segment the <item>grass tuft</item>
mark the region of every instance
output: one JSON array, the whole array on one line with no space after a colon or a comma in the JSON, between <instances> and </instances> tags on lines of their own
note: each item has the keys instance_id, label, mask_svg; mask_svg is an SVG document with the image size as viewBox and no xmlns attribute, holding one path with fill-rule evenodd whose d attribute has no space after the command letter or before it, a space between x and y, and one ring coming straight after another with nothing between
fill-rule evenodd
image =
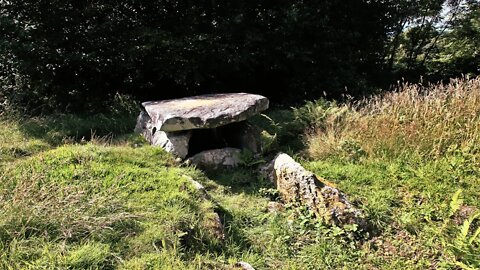
<instances>
[{"instance_id":1,"label":"grass tuft","mask_svg":"<svg viewBox=\"0 0 480 270\"><path fill-rule=\"evenodd\" d=\"M344 144L350 142L357 144L359 149L374 157L396 157L406 154L414 153L426 158L433 158L441 156L458 149L468 152L475 153L479 151L480 137L480 78L473 79L457 79L448 84L439 84L426 87L412 84L404 84L400 86L398 91L371 98L358 103L347 105L339 105L320 101L316 103L309 103L299 111L304 113L302 117L310 120L313 130L308 137L308 153L313 158L323 158L344 152Z\"/></svg>"}]
</instances>

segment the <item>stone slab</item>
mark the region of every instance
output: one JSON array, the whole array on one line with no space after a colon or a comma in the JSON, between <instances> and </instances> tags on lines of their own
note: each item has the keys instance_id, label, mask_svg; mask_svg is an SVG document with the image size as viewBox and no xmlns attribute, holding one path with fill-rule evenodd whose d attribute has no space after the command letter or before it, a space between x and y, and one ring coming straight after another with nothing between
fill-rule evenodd
<instances>
[{"instance_id":1,"label":"stone slab","mask_svg":"<svg viewBox=\"0 0 480 270\"><path fill-rule=\"evenodd\" d=\"M161 131L156 128L153 124L150 118L146 112L141 112L137 119L137 123L135 128L135 132L143 135L143 136L150 144L155 146L159 146L163 148L167 151L182 159L186 157L188 153L189 147L189 141L191 137L191 131L167 132Z\"/></svg>"},{"instance_id":2,"label":"stone slab","mask_svg":"<svg viewBox=\"0 0 480 270\"><path fill-rule=\"evenodd\" d=\"M213 128L236 122L242 121L267 109L269 105L269 101L266 97L259 95L244 93L232 93L230 94L219 94L205 95L168 100L143 102L142 104L151 120L152 125L160 130L169 132L194 129L200 129Z\"/></svg>"},{"instance_id":3,"label":"stone slab","mask_svg":"<svg viewBox=\"0 0 480 270\"><path fill-rule=\"evenodd\" d=\"M240 163L240 156L241 150L234 148L230 148L226 148L218 149L214 149L201 152L195 155L188 159L190 163L197 166L201 168L207 169L230 168L238 166Z\"/></svg>"}]
</instances>

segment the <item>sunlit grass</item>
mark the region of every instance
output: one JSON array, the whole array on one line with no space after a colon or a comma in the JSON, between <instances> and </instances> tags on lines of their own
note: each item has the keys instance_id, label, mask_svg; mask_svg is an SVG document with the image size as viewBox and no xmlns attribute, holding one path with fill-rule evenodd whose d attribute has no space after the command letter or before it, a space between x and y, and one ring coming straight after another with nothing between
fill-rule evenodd
<instances>
[{"instance_id":1,"label":"sunlit grass","mask_svg":"<svg viewBox=\"0 0 480 270\"><path fill-rule=\"evenodd\" d=\"M295 111L298 118L313 127L307 133L307 148L308 166L319 175L333 181L362 206L370 221L377 225L380 233L376 240L369 243L368 254L379 254L370 262L376 265L382 265L382 269L422 268L473 269L480 267L479 209L480 173L480 78L454 80L448 84L440 84L427 87L405 84L398 91L370 98L358 103L341 105L325 101L311 102Z\"/></svg>"},{"instance_id":2,"label":"sunlit grass","mask_svg":"<svg viewBox=\"0 0 480 270\"><path fill-rule=\"evenodd\" d=\"M25 119L17 118L1 118L0 141L0 269L231 269L239 261L247 261L257 269L474 269L479 267L479 228L480 161L478 147L479 80L460 80L451 84L422 88L418 86L404 86L403 90L366 100L362 104L346 105L321 100L293 110L274 111L255 120L269 132L268 155L284 150L293 155L309 169L338 186L356 207L363 210L373 229L355 237L349 236L344 229L325 225L312 218L307 209L285 206L277 211L268 211L268 204L275 199L273 185L258 175L254 167L245 166L234 170L204 173L194 168L176 163L173 157L158 148L147 146L140 136L129 133L134 121L102 115L83 117L68 115ZM211 230L213 212L218 213L225 227L225 240L219 240ZM210 195L206 201L193 187L185 175L190 176L204 185ZM297 152L304 145L308 146L306 153Z\"/></svg>"},{"instance_id":3,"label":"sunlit grass","mask_svg":"<svg viewBox=\"0 0 480 270\"><path fill-rule=\"evenodd\" d=\"M325 157L334 152L342 149L342 142L353 141L368 154L379 157L396 157L403 154L415 153L428 158L438 157L449 151L460 149L471 152L478 152L480 143L480 78L454 80L448 84L441 84L424 87L417 85L407 84L401 85L398 91L375 97L354 104L338 106L320 106L314 103L309 104L314 115L325 113L323 118L317 117L313 119L314 130L308 137L309 146L308 151L311 157L318 158Z\"/></svg>"}]
</instances>

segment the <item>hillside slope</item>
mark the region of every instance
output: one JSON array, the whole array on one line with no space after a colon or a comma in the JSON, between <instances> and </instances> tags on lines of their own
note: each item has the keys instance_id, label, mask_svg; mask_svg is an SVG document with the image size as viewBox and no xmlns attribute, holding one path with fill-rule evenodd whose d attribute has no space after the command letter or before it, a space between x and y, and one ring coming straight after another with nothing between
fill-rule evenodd
<instances>
[{"instance_id":1,"label":"hillside slope","mask_svg":"<svg viewBox=\"0 0 480 270\"><path fill-rule=\"evenodd\" d=\"M429 89L421 89L415 94L411 88L403 89L393 101L391 96L371 100L359 107L319 101L291 110L275 110L255 120L271 134L265 134L269 152L286 151L296 156L303 165L336 185L349 196L350 200L365 213L372 226L370 232L358 231L355 226L340 228L321 224L306 207L279 204L278 194L270 183L258 176L255 170L257 161L245 154L241 168L227 171L207 172L175 162L174 158L160 149L146 145L141 138L128 132L134 121L103 116L84 118L77 116L62 116L31 119L1 118L0 135L0 269L234 269L237 262L244 261L260 269L480 269L480 154L478 149L480 105L478 81L464 81L442 88L435 88L436 94L424 98ZM191 178L201 183L210 195L208 199L193 186ZM225 238L219 236L216 215L223 222ZM305 134L302 140L297 140L299 134ZM420 127L411 133L414 124ZM300 151L303 144L306 151Z\"/></svg>"}]
</instances>

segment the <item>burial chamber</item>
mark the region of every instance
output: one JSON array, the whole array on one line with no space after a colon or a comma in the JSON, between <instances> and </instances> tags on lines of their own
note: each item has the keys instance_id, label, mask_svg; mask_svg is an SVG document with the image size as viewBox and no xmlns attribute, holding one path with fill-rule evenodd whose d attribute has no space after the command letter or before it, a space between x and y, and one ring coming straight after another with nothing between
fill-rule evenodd
<instances>
[{"instance_id":1,"label":"burial chamber","mask_svg":"<svg viewBox=\"0 0 480 270\"><path fill-rule=\"evenodd\" d=\"M192 160L198 160L200 155L218 155L233 154L245 149L256 153L261 151L260 134L259 129L248 121L249 118L267 109L269 105L268 99L263 96L245 93L233 93L229 94L214 94L159 101L151 101L142 103L143 109L138 117L135 131L143 135L150 144L162 147L180 159L192 158Z\"/></svg>"}]
</instances>

